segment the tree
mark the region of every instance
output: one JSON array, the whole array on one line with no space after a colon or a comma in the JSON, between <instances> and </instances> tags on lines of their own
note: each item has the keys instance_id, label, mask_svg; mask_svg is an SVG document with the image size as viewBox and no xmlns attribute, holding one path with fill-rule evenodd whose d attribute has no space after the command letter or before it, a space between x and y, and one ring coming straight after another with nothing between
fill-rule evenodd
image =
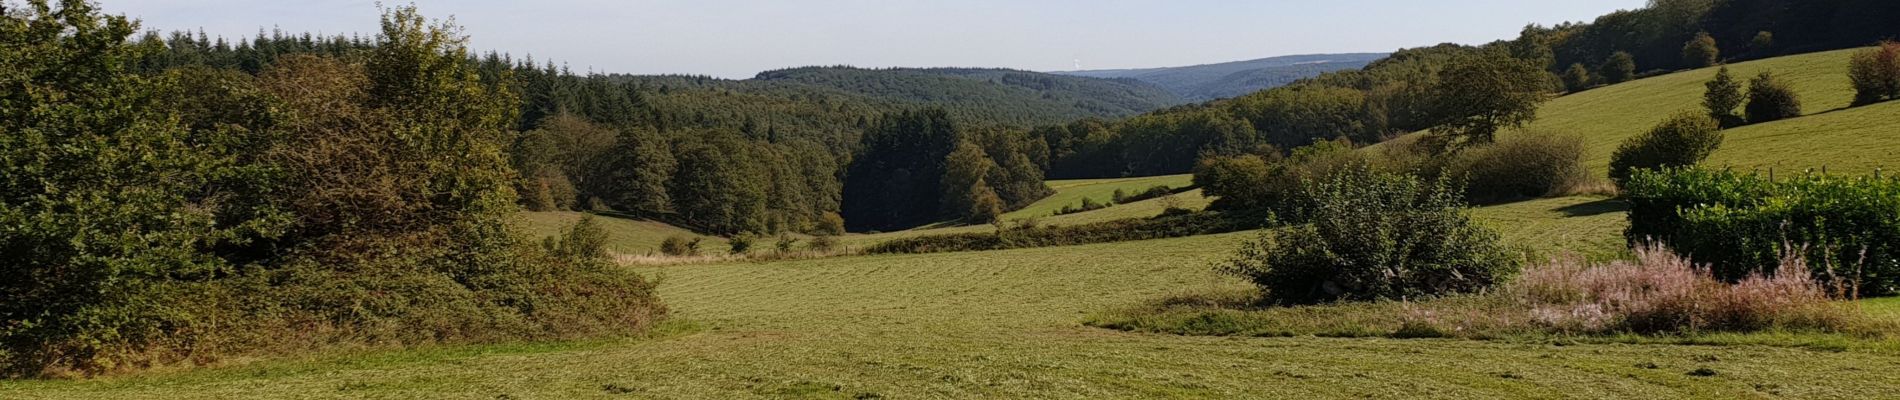
<instances>
[{"instance_id":1,"label":"tree","mask_svg":"<svg viewBox=\"0 0 1900 400\"><path fill-rule=\"evenodd\" d=\"M679 217L684 222L717 234L728 235L746 232L762 232L767 230L765 214L767 200L766 175L760 166L751 161L752 153L746 144L736 137L737 133L727 133L708 138L705 142L683 144L680 148L678 171L671 192Z\"/></svg>"},{"instance_id":2,"label":"tree","mask_svg":"<svg viewBox=\"0 0 1900 400\"><path fill-rule=\"evenodd\" d=\"M148 297L176 280L201 280L231 272L260 246L282 235L286 218L265 204L251 202L241 188L271 188L272 169L242 165L233 145L243 142L237 131L224 129L191 130L179 117L191 114L190 106L165 102L162 94L176 90L175 76L144 76L128 69L151 49L128 42L137 24L120 16L101 15L88 1L66 0L55 8L43 0L33 0L24 10L0 9L0 65L0 140L0 250L0 326L0 375L36 375L46 369L96 370L112 366L114 359L143 349L144 341L163 337L167 306ZM233 122L206 115L202 122ZM230 251L230 259L210 252L218 249Z\"/></svg>"},{"instance_id":3,"label":"tree","mask_svg":"<svg viewBox=\"0 0 1900 400\"><path fill-rule=\"evenodd\" d=\"M1731 127L1740 125L1743 120L1735 111L1747 98L1741 93L1742 87L1741 83L1733 77L1729 69L1725 66L1719 70L1714 78L1705 84L1706 90L1703 104L1711 117L1720 122L1722 127Z\"/></svg>"},{"instance_id":4,"label":"tree","mask_svg":"<svg viewBox=\"0 0 1900 400\"><path fill-rule=\"evenodd\" d=\"M845 175L841 212L848 227L854 230L888 230L908 228L938 221L942 213L942 183L945 173L944 161L961 140L960 129L941 108L884 115L860 138L860 146Z\"/></svg>"},{"instance_id":5,"label":"tree","mask_svg":"<svg viewBox=\"0 0 1900 400\"><path fill-rule=\"evenodd\" d=\"M1682 50L1682 55L1685 65L1690 68L1702 68L1716 65L1720 60L1720 51L1716 41L1708 32L1701 32L1685 44Z\"/></svg>"},{"instance_id":6,"label":"tree","mask_svg":"<svg viewBox=\"0 0 1900 400\"><path fill-rule=\"evenodd\" d=\"M968 142L962 142L943 160L945 171L942 181L942 214L950 218L972 223L990 223L1001 213L1001 202L994 190L990 190L986 177L995 166L982 149Z\"/></svg>"},{"instance_id":7,"label":"tree","mask_svg":"<svg viewBox=\"0 0 1900 400\"><path fill-rule=\"evenodd\" d=\"M1636 63L1634 58L1630 53L1620 51L1611 55L1603 64L1599 69L1605 84L1617 84L1629 81L1635 77L1636 71Z\"/></svg>"},{"instance_id":8,"label":"tree","mask_svg":"<svg viewBox=\"0 0 1900 400\"><path fill-rule=\"evenodd\" d=\"M1764 71L1750 82L1749 100L1745 108L1746 119L1752 124L1769 122L1796 117L1802 115L1802 105L1798 95L1792 88L1773 75L1771 71Z\"/></svg>"},{"instance_id":9,"label":"tree","mask_svg":"<svg viewBox=\"0 0 1900 400\"><path fill-rule=\"evenodd\" d=\"M1547 100L1545 74L1542 68L1520 59L1501 54L1491 53L1467 57L1455 62L1443 72L1438 84L1433 91L1436 96L1437 125L1432 130L1437 148L1454 150L1461 146L1490 143L1501 128L1519 126L1534 120L1538 106Z\"/></svg>"},{"instance_id":10,"label":"tree","mask_svg":"<svg viewBox=\"0 0 1900 400\"><path fill-rule=\"evenodd\" d=\"M1580 92L1588 89L1592 83L1591 72L1581 63L1573 63L1565 72L1562 77L1566 90L1572 93Z\"/></svg>"},{"instance_id":11,"label":"tree","mask_svg":"<svg viewBox=\"0 0 1900 400\"><path fill-rule=\"evenodd\" d=\"M1854 105L1865 105L1900 98L1900 43L1892 41L1881 41L1877 48L1858 51L1852 56L1849 73L1852 84L1856 91Z\"/></svg>"},{"instance_id":12,"label":"tree","mask_svg":"<svg viewBox=\"0 0 1900 400\"><path fill-rule=\"evenodd\" d=\"M1699 113L1685 112L1673 117L1643 135L1631 138L1622 143L1612 155L1610 177L1620 185L1626 184L1635 170L1684 167L1694 165L1705 159L1718 149L1724 139L1718 120Z\"/></svg>"},{"instance_id":13,"label":"tree","mask_svg":"<svg viewBox=\"0 0 1900 400\"><path fill-rule=\"evenodd\" d=\"M1758 31L1752 39L1750 49L1760 55L1765 55L1775 47L1776 43L1775 36L1772 32L1766 31Z\"/></svg>"}]
</instances>

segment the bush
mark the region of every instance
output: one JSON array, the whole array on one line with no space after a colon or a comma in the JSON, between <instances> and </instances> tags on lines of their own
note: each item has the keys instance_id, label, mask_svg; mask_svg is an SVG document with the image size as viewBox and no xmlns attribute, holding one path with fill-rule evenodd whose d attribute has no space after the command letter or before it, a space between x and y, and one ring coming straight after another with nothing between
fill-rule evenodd
<instances>
[{"instance_id":1,"label":"bush","mask_svg":"<svg viewBox=\"0 0 1900 400\"><path fill-rule=\"evenodd\" d=\"M817 229L817 233L825 235L840 235L844 234L846 230L843 218L837 212L826 212L821 217Z\"/></svg>"},{"instance_id":2,"label":"bush","mask_svg":"<svg viewBox=\"0 0 1900 400\"><path fill-rule=\"evenodd\" d=\"M1610 165L1610 177L1620 185L1624 185L1634 171L1641 169L1651 169L1692 166L1708 157L1719 148L1724 138L1718 122L1707 116L1689 112L1676 115L1644 135L1629 138L1613 153Z\"/></svg>"},{"instance_id":3,"label":"bush","mask_svg":"<svg viewBox=\"0 0 1900 400\"><path fill-rule=\"evenodd\" d=\"M1682 50L1683 62L1687 68L1702 68L1716 65L1720 59L1720 51L1714 38L1708 32L1701 32L1685 44Z\"/></svg>"},{"instance_id":4,"label":"bush","mask_svg":"<svg viewBox=\"0 0 1900 400\"><path fill-rule=\"evenodd\" d=\"M697 237L689 239L685 237L676 235L665 238L660 245L659 251L665 255L678 257L695 256L699 255L699 244L702 239Z\"/></svg>"},{"instance_id":5,"label":"bush","mask_svg":"<svg viewBox=\"0 0 1900 400\"><path fill-rule=\"evenodd\" d=\"M839 242L836 237L827 235L821 235L812 238L807 245L808 249L816 252L827 253L835 250L839 247Z\"/></svg>"},{"instance_id":6,"label":"bush","mask_svg":"<svg viewBox=\"0 0 1900 400\"><path fill-rule=\"evenodd\" d=\"M1716 277L1732 281L1779 266L1786 253L1798 253L1811 262L1813 276L1825 282L1840 283L1864 295L1875 296L1900 293L1900 179L1868 177L1849 178L1817 175L1808 175L1774 181L1757 175L1702 169L1675 169L1634 174L1628 187L1631 208L1626 236L1633 243L1655 240L1711 267Z\"/></svg>"},{"instance_id":7,"label":"bush","mask_svg":"<svg viewBox=\"0 0 1900 400\"><path fill-rule=\"evenodd\" d=\"M742 255L748 253L751 248L756 241L756 237L749 234L739 234L728 239L728 244L730 248L730 253L736 255Z\"/></svg>"},{"instance_id":8,"label":"bush","mask_svg":"<svg viewBox=\"0 0 1900 400\"><path fill-rule=\"evenodd\" d=\"M1109 207L1112 203L1101 203L1089 198L1084 197L1080 202L1079 206L1066 205L1055 213L1057 215L1064 215L1073 214L1101 209Z\"/></svg>"},{"instance_id":9,"label":"bush","mask_svg":"<svg viewBox=\"0 0 1900 400\"><path fill-rule=\"evenodd\" d=\"M1768 71L1765 71L1750 82L1749 100L1745 108L1746 117L1749 123L1754 124L1776 121L1801 116L1802 106L1799 96L1795 91Z\"/></svg>"},{"instance_id":10,"label":"bush","mask_svg":"<svg viewBox=\"0 0 1900 400\"><path fill-rule=\"evenodd\" d=\"M1149 219L1129 219L1089 224L1023 229L1000 230L995 232L937 235L900 239L879 243L865 250L869 254L927 253L995 250L1088 244L1169 238L1231 232L1261 227L1265 220L1240 217L1216 212L1190 212L1185 214L1173 213Z\"/></svg>"},{"instance_id":11,"label":"bush","mask_svg":"<svg viewBox=\"0 0 1900 400\"><path fill-rule=\"evenodd\" d=\"M775 244L775 247L779 253L788 253L794 250L799 239L788 234L781 234Z\"/></svg>"},{"instance_id":12,"label":"bush","mask_svg":"<svg viewBox=\"0 0 1900 400\"><path fill-rule=\"evenodd\" d=\"M1636 74L1636 66L1634 58L1630 53L1620 51L1613 54L1598 69L1605 84L1616 84L1626 82L1632 80Z\"/></svg>"},{"instance_id":13,"label":"bush","mask_svg":"<svg viewBox=\"0 0 1900 400\"><path fill-rule=\"evenodd\" d=\"M1854 105L1865 105L1900 98L1900 42L1882 41L1877 48L1859 51L1852 56L1849 75L1856 92Z\"/></svg>"},{"instance_id":14,"label":"bush","mask_svg":"<svg viewBox=\"0 0 1900 400\"><path fill-rule=\"evenodd\" d=\"M1758 54L1758 56L1765 56L1775 47L1776 43L1775 37L1773 33L1768 31L1759 31L1752 39L1750 45L1750 49Z\"/></svg>"},{"instance_id":15,"label":"bush","mask_svg":"<svg viewBox=\"0 0 1900 400\"><path fill-rule=\"evenodd\" d=\"M1375 172L1368 167L1357 167L1309 183L1306 192L1312 196L1309 214L1312 223L1263 234L1261 238L1244 245L1238 255L1221 266L1222 270L1248 279L1262 288L1268 301L1284 304L1306 304L1348 300L1406 299L1481 291L1500 282L1517 268L1513 259L1499 243L1499 235L1471 221L1455 188L1443 178L1431 184L1410 176Z\"/></svg>"},{"instance_id":16,"label":"bush","mask_svg":"<svg viewBox=\"0 0 1900 400\"><path fill-rule=\"evenodd\" d=\"M1448 171L1449 177L1466 181L1465 199L1479 203L1490 203L1558 194L1589 179L1582 163L1585 147L1582 137L1566 135L1530 134L1510 137L1492 144L1459 152Z\"/></svg>"},{"instance_id":17,"label":"bush","mask_svg":"<svg viewBox=\"0 0 1900 400\"><path fill-rule=\"evenodd\" d=\"M1830 303L1829 289L1805 272L1809 269L1800 258L1785 258L1767 273L1752 273L1733 284L1722 282L1690 260L1659 246L1637 247L1635 261L1618 261L1602 265L1590 265L1574 257L1528 268L1511 286L1510 293L1530 309L1532 322L1545 328L1565 332L1602 333L1628 332L1643 333L1693 333L1705 331L1753 332L1772 328L1838 331L1846 327L1850 315Z\"/></svg>"},{"instance_id":18,"label":"bush","mask_svg":"<svg viewBox=\"0 0 1900 400\"><path fill-rule=\"evenodd\" d=\"M1581 63L1574 63L1562 75L1562 80L1567 91L1574 93L1580 92L1589 89L1593 83L1591 73L1586 66Z\"/></svg>"}]
</instances>

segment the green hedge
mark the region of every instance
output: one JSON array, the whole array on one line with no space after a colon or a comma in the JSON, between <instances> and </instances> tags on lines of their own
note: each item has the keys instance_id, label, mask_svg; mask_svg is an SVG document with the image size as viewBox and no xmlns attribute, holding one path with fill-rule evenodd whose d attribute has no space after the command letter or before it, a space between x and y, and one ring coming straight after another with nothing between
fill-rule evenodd
<instances>
[{"instance_id":1,"label":"green hedge","mask_svg":"<svg viewBox=\"0 0 1900 400\"><path fill-rule=\"evenodd\" d=\"M1779 179L1722 170L1677 169L1658 172L1638 171L1628 187L1631 226L1625 236L1632 242L1656 240L1709 265L1720 278L1735 279L1773 268L1788 245L1803 247L1817 278L1847 283L1859 282L1859 294L1873 296L1900 293L1900 179L1877 177L1844 177L1813 174Z\"/></svg>"},{"instance_id":2,"label":"green hedge","mask_svg":"<svg viewBox=\"0 0 1900 400\"><path fill-rule=\"evenodd\" d=\"M875 254L958 252L1075 245L1181 237L1230 232L1263 227L1267 219L1263 216L1256 218L1212 211L1206 212L1176 213L1145 219L1131 219L1070 226L1011 229L992 232L925 236L888 241L870 247L865 251Z\"/></svg>"}]
</instances>

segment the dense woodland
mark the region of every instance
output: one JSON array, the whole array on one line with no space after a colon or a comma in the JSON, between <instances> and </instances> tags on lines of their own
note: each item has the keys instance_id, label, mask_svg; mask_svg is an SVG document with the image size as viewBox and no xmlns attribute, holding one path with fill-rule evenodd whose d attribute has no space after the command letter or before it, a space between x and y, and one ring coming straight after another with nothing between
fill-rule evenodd
<instances>
[{"instance_id":1,"label":"dense woodland","mask_svg":"<svg viewBox=\"0 0 1900 400\"><path fill-rule=\"evenodd\" d=\"M662 220L718 234L798 232L840 233L837 220L846 200L842 173L858 155L884 156L862 150L859 138L868 130L879 132L882 115L929 109L955 122L960 136L986 132L978 148L1002 170L982 181L1002 197L1004 210L1025 205L1042 196L1040 172L1017 168L1025 158L1044 159L1037 144L1002 138L1029 126L1087 118L1131 115L1180 102L1176 97L1156 87L1136 81L1074 77L995 69L861 69L846 67L812 67L762 72L756 79L737 81L706 77L576 74L563 67L491 53L470 61L485 77L515 88L522 98L516 129L522 132L508 153L520 177L517 187L523 205L532 210L600 210ZM374 41L359 37L317 37L276 32L237 43L179 32L167 35L147 34L141 41L157 48L139 64L148 73L195 65L256 74L288 55L315 54L348 59L374 48ZM906 214L903 225L869 219L853 226L900 229L932 222L970 219L967 209L948 214ZM942 164L957 142L949 142L929 159L927 163ZM922 200L934 210L939 199ZM932 187L920 189L940 194L945 191ZM922 132L891 132L901 137Z\"/></svg>"}]
</instances>

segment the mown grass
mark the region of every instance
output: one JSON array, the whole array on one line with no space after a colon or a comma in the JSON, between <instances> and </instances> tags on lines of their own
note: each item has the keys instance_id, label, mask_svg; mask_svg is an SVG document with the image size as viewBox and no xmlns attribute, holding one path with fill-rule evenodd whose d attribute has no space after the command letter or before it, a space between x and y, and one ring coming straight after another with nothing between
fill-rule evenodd
<instances>
[{"instance_id":1,"label":"mown grass","mask_svg":"<svg viewBox=\"0 0 1900 400\"><path fill-rule=\"evenodd\" d=\"M1570 253L1584 256L1588 259L1601 260L1626 256L1629 252L1622 233L1628 226L1626 204L1619 200L1592 196L1578 196L1559 198L1539 199L1472 209L1472 214L1475 219L1500 233L1505 243L1529 252L1532 259L1545 259Z\"/></svg>"},{"instance_id":2,"label":"mown grass","mask_svg":"<svg viewBox=\"0 0 1900 400\"><path fill-rule=\"evenodd\" d=\"M854 257L761 264L700 265L635 270L662 278L661 296L695 327L657 338L537 345L477 346L125 376L83 381L19 381L0 383L0 398L622 398L965 398L1242 397L1261 398L1750 398L1876 398L1900 391L1888 372L1900 355L1851 347L1817 352L1811 348L1723 344L1690 346L1644 343L1547 343L1389 339L1206 337L1121 332L1082 325L1091 314L1184 293L1244 289L1246 285L1209 269L1252 232L1166 240L990 252ZM1715 372L1715 376L1690 376L1699 368Z\"/></svg>"},{"instance_id":3,"label":"mown grass","mask_svg":"<svg viewBox=\"0 0 1900 400\"><path fill-rule=\"evenodd\" d=\"M1834 171L1857 174L1869 174L1874 167L1890 166L1900 152L1900 131L1892 128L1900 123L1900 105L1888 104L1845 110L1855 96L1847 76L1849 56L1854 50L1840 50L1767 59L1729 65L1731 72L1741 79L1751 78L1763 71L1772 71L1801 95L1805 117L1727 130L1727 141L1707 163L1748 168L1772 166L1784 170L1827 167ZM1644 133L1675 113L1687 110L1701 110L1705 83L1716 75L1716 67L1674 73L1590 90L1554 99L1540 108L1537 120L1520 132L1571 134L1583 136L1587 140L1586 167L1599 176L1606 176L1610 156L1623 140Z\"/></svg>"}]
</instances>

